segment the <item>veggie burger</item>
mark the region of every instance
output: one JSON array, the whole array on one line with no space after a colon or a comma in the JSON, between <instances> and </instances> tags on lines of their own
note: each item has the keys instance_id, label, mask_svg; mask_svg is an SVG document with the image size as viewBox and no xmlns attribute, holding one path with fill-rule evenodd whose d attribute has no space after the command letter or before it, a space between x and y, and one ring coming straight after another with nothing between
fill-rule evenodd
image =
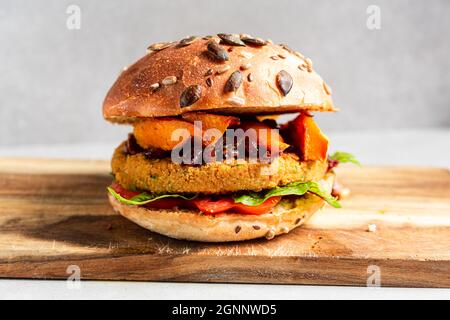
<instances>
[{"instance_id":1,"label":"veggie burger","mask_svg":"<svg viewBox=\"0 0 450 320\"><path fill-rule=\"evenodd\" d=\"M288 232L301 225L326 204L339 207L338 201L332 194L336 161L328 156L329 141L315 122L312 112L332 112L337 110L333 107L330 88L314 70L310 59L286 46L245 34L220 34L206 37L188 37L176 42L158 43L150 46L146 55L121 73L104 100L103 113L107 121L133 126L133 131L115 151L112 160L113 183L108 189L110 202L114 209L130 220L147 229L173 238L209 242L241 241L262 237L269 239ZM280 114L293 114L290 121L280 122Z\"/></svg>"}]
</instances>

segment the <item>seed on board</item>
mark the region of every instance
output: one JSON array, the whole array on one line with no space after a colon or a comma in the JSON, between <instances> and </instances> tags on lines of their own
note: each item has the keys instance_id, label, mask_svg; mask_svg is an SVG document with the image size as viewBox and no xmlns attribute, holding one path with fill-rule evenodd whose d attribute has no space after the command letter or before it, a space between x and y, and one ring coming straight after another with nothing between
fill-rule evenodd
<instances>
[{"instance_id":1,"label":"seed on board","mask_svg":"<svg viewBox=\"0 0 450 320\"><path fill-rule=\"evenodd\" d=\"M186 107L193 104L194 103L200 99L202 92L202 87L199 85L191 85L184 90L180 97L180 106L182 107Z\"/></svg>"},{"instance_id":2,"label":"seed on board","mask_svg":"<svg viewBox=\"0 0 450 320\"><path fill-rule=\"evenodd\" d=\"M290 74L284 70L282 70L277 74L276 79L277 85L283 96L285 96L289 93L292 88L293 84L293 80Z\"/></svg>"},{"instance_id":3,"label":"seed on board","mask_svg":"<svg viewBox=\"0 0 450 320\"><path fill-rule=\"evenodd\" d=\"M351 193L350 189L345 187L337 181L336 180L332 189L332 195L340 200L344 199L349 197Z\"/></svg>"},{"instance_id":4,"label":"seed on board","mask_svg":"<svg viewBox=\"0 0 450 320\"><path fill-rule=\"evenodd\" d=\"M251 37L249 36L244 36L246 37L242 37L241 39L245 44L253 46L263 46L267 45L267 42L264 40L260 38Z\"/></svg>"},{"instance_id":5,"label":"seed on board","mask_svg":"<svg viewBox=\"0 0 450 320\"><path fill-rule=\"evenodd\" d=\"M266 239L270 240L274 238L276 234L275 231L276 230L270 229L266 234Z\"/></svg>"},{"instance_id":6,"label":"seed on board","mask_svg":"<svg viewBox=\"0 0 450 320\"><path fill-rule=\"evenodd\" d=\"M152 51L160 51L167 48L173 44L173 42L160 42L162 43L157 43L150 45L147 49L147 50Z\"/></svg>"},{"instance_id":7,"label":"seed on board","mask_svg":"<svg viewBox=\"0 0 450 320\"><path fill-rule=\"evenodd\" d=\"M305 61L307 68L308 72L312 72L312 68L313 64L311 59L310 58L306 58Z\"/></svg>"},{"instance_id":8,"label":"seed on board","mask_svg":"<svg viewBox=\"0 0 450 320\"><path fill-rule=\"evenodd\" d=\"M235 229L235 233L237 234L241 231L241 227L239 226L238 225Z\"/></svg>"},{"instance_id":9,"label":"seed on board","mask_svg":"<svg viewBox=\"0 0 450 320\"><path fill-rule=\"evenodd\" d=\"M229 70L231 67L229 65L225 65L221 67L220 67L216 70L216 74L222 74Z\"/></svg>"},{"instance_id":10,"label":"seed on board","mask_svg":"<svg viewBox=\"0 0 450 320\"><path fill-rule=\"evenodd\" d=\"M234 71L231 75L227 81L225 85L225 92L233 92L237 90L240 86L242 82L242 73L239 71Z\"/></svg>"},{"instance_id":11,"label":"seed on board","mask_svg":"<svg viewBox=\"0 0 450 320\"><path fill-rule=\"evenodd\" d=\"M189 45L195 42L198 38L197 36L190 36L178 41L180 42L176 45L179 47L184 47Z\"/></svg>"},{"instance_id":12,"label":"seed on board","mask_svg":"<svg viewBox=\"0 0 450 320\"><path fill-rule=\"evenodd\" d=\"M177 81L177 77L175 76L167 76L169 77L165 77L161 82L162 84L167 86L168 85L172 85L176 83Z\"/></svg>"},{"instance_id":13,"label":"seed on board","mask_svg":"<svg viewBox=\"0 0 450 320\"><path fill-rule=\"evenodd\" d=\"M227 51L215 41L211 40L212 41L209 41L207 45L207 49L211 57L216 60L221 61L228 61L229 59L229 57Z\"/></svg>"},{"instance_id":14,"label":"seed on board","mask_svg":"<svg viewBox=\"0 0 450 320\"><path fill-rule=\"evenodd\" d=\"M160 86L160 84L158 83L154 83L151 85L150 86L151 91L153 91L157 90Z\"/></svg>"},{"instance_id":15,"label":"seed on board","mask_svg":"<svg viewBox=\"0 0 450 320\"><path fill-rule=\"evenodd\" d=\"M211 69L208 69L204 75L207 76L209 76L213 74L213 69L209 68Z\"/></svg>"},{"instance_id":16,"label":"seed on board","mask_svg":"<svg viewBox=\"0 0 450 320\"><path fill-rule=\"evenodd\" d=\"M252 73L249 73L247 76L247 80L250 82L252 82L254 78L253 77Z\"/></svg>"},{"instance_id":17,"label":"seed on board","mask_svg":"<svg viewBox=\"0 0 450 320\"><path fill-rule=\"evenodd\" d=\"M253 228L255 230L260 230L260 226L254 225Z\"/></svg>"},{"instance_id":18,"label":"seed on board","mask_svg":"<svg viewBox=\"0 0 450 320\"><path fill-rule=\"evenodd\" d=\"M208 87L212 87L213 83L213 82L212 78L207 78L206 80L206 84Z\"/></svg>"},{"instance_id":19,"label":"seed on board","mask_svg":"<svg viewBox=\"0 0 450 320\"><path fill-rule=\"evenodd\" d=\"M332 94L332 90L331 89L325 82L324 80L323 85L324 91L325 91L327 95L331 95Z\"/></svg>"},{"instance_id":20,"label":"seed on board","mask_svg":"<svg viewBox=\"0 0 450 320\"><path fill-rule=\"evenodd\" d=\"M243 98L236 96L234 96L227 99L227 102L234 105L238 105L240 106L245 104L245 100Z\"/></svg>"},{"instance_id":21,"label":"seed on board","mask_svg":"<svg viewBox=\"0 0 450 320\"><path fill-rule=\"evenodd\" d=\"M249 69L249 67L250 69L252 65L249 63L247 63L242 65L241 64L240 69L244 71Z\"/></svg>"},{"instance_id":22,"label":"seed on board","mask_svg":"<svg viewBox=\"0 0 450 320\"><path fill-rule=\"evenodd\" d=\"M230 45L237 46L245 46L245 44L237 35L220 33L216 35L221 39L223 43Z\"/></svg>"}]
</instances>

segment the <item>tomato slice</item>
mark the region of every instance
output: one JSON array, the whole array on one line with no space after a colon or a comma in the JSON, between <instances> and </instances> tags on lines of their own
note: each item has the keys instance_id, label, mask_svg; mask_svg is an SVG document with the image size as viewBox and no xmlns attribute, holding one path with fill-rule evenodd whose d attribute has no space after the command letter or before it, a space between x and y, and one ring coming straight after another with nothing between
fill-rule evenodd
<instances>
[{"instance_id":1,"label":"tomato slice","mask_svg":"<svg viewBox=\"0 0 450 320\"><path fill-rule=\"evenodd\" d=\"M128 190L124 188L119 184L117 182L113 182L111 186L112 189L121 196L126 199L130 199L139 194L141 193Z\"/></svg>"},{"instance_id":2,"label":"tomato slice","mask_svg":"<svg viewBox=\"0 0 450 320\"><path fill-rule=\"evenodd\" d=\"M258 215L263 214L268 212L274 207L278 204L281 199L280 195L275 197L271 197L261 204L257 206L248 206L240 203L236 204L235 205L233 209L239 212L239 213L253 215Z\"/></svg>"},{"instance_id":3,"label":"tomato slice","mask_svg":"<svg viewBox=\"0 0 450 320\"><path fill-rule=\"evenodd\" d=\"M230 198L222 198L218 200L213 200L210 198L203 198L199 199L196 199L192 200L196 207L206 215L211 215L223 212L229 210L233 208L235 204L234 200Z\"/></svg>"},{"instance_id":4,"label":"tomato slice","mask_svg":"<svg viewBox=\"0 0 450 320\"><path fill-rule=\"evenodd\" d=\"M224 198L217 200L212 200L209 198L207 198L192 200L198 209L206 215L212 215L225 212L232 209L241 214L258 215L266 213L270 211L281 199L281 197L271 197L264 202L260 205L256 206L249 206L239 203L235 203L232 198Z\"/></svg>"},{"instance_id":5,"label":"tomato slice","mask_svg":"<svg viewBox=\"0 0 450 320\"><path fill-rule=\"evenodd\" d=\"M187 200L182 199L178 198L165 198L157 200L156 200L149 203L144 206L148 208L165 209L170 209L176 207L180 207L184 206L187 201Z\"/></svg>"},{"instance_id":6,"label":"tomato slice","mask_svg":"<svg viewBox=\"0 0 450 320\"><path fill-rule=\"evenodd\" d=\"M144 206L148 208L169 209L176 207L181 207L194 209L198 209L206 215L213 215L232 210L238 213L252 215L260 215L268 212L275 206L276 206L281 199L278 195L277 197L272 197L268 199L260 205L256 206L249 206L239 203L235 203L233 199L229 197L222 197L216 200L209 197L198 198L191 200L186 200L178 198L165 198L153 201ZM141 192L136 192L125 189L118 183L114 182L110 187L125 199L130 199L139 194Z\"/></svg>"}]
</instances>

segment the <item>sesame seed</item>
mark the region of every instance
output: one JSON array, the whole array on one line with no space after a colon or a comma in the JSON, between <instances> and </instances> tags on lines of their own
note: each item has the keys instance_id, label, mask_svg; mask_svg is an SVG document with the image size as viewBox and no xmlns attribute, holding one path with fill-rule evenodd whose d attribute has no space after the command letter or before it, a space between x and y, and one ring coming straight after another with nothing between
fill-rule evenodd
<instances>
[{"instance_id":1,"label":"sesame seed","mask_svg":"<svg viewBox=\"0 0 450 320\"><path fill-rule=\"evenodd\" d=\"M295 51L294 54L298 57L302 59L305 59L304 55L299 52L300 51Z\"/></svg>"},{"instance_id":2,"label":"sesame seed","mask_svg":"<svg viewBox=\"0 0 450 320\"><path fill-rule=\"evenodd\" d=\"M266 239L270 240L274 238L276 234L274 229L270 229L266 234Z\"/></svg>"},{"instance_id":3,"label":"sesame seed","mask_svg":"<svg viewBox=\"0 0 450 320\"><path fill-rule=\"evenodd\" d=\"M227 101L228 103L236 105L244 105L245 103L245 99L242 98L237 96L234 96L230 98Z\"/></svg>"},{"instance_id":4,"label":"sesame seed","mask_svg":"<svg viewBox=\"0 0 450 320\"><path fill-rule=\"evenodd\" d=\"M242 51L239 53L239 57L240 56L244 58L249 59L253 57L253 54L247 51Z\"/></svg>"},{"instance_id":5,"label":"sesame seed","mask_svg":"<svg viewBox=\"0 0 450 320\"><path fill-rule=\"evenodd\" d=\"M162 84L167 86L168 85L172 85L176 83L177 81L177 77L175 76L167 76L169 77L165 77L161 82Z\"/></svg>"},{"instance_id":6,"label":"sesame seed","mask_svg":"<svg viewBox=\"0 0 450 320\"><path fill-rule=\"evenodd\" d=\"M150 45L147 49L151 51L160 51L167 48L173 44L173 42L160 42L162 43L157 43Z\"/></svg>"},{"instance_id":7,"label":"sesame seed","mask_svg":"<svg viewBox=\"0 0 450 320\"><path fill-rule=\"evenodd\" d=\"M330 87L324 82L323 81L323 86L324 90L327 95L331 95L332 93L332 91Z\"/></svg>"},{"instance_id":8,"label":"sesame seed","mask_svg":"<svg viewBox=\"0 0 450 320\"><path fill-rule=\"evenodd\" d=\"M229 70L231 67L229 65L225 65L221 67L216 70L216 74L222 74Z\"/></svg>"},{"instance_id":9,"label":"sesame seed","mask_svg":"<svg viewBox=\"0 0 450 320\"><path fill-rule=\"evenodd\" d=\"M243 33L239 34L240 38L250 38L252 37L248 34Z\"/></svg>"},{"instance_id":10,"label":"sesame seed","mask_svg":"<svg viewBox=\"0 0 450 320\"><path fill-rule=\"evenodd\" d=\"M244 71L244 70L248 70L252 65L249 63L247 63L242 65L241 64L240 69Z\"/></svg>"},{"instance_id":11,"label":"sesame seed","mask_svg":"<svg viewBox=\"0 0 450 320\"><path fill-rule=\"evenodd\" d=\"M150 85L150 89L153 91L154 91L160 87L160 84L158 83L152 83L154 84Z\"/></svg>"},{"instance_id":12,"label":"sesame seed","mask_svg":"<svg viewBox=\"0 0 450 320\"><path fill-rule=\"evenodd\" d=\"M280 228L280 231L283 233L288 233L289 232L289 228L285 226L284 226Z\"/></svg>"},{"instance_id":13,"label":"sesame seed","mask_svg":"<svg viewBox=\"0 0 450 320\"><path fill-rule=\"evenodd\" d=\"M307 68L308 72L312 72L312 68L313 64L311 59L310 58L306 58L305 61Z\"/></svg>"},{"instance_id":14,"label":"sesame seed","mask_svg":"<svg viewBox=\"0 0 450 320\"><path fill-rule=\"evenodd\" d=\"M306 64L304 63L303 63L297 67L302 71L307 71L308 69Z\"/></svg>"}]
</instances>

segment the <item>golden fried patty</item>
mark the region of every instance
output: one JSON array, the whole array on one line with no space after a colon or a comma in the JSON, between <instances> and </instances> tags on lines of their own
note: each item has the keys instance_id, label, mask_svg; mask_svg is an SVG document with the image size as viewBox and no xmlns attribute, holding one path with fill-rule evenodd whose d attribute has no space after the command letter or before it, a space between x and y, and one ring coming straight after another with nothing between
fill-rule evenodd
<instances>
[{"instance_id":1,"label":"golden fried patty","mask_svg":"<svg viewBox=\"0 0 450 320\"><path fill-rule=\"evenodd\" d=\"M242 161L231 163L214 163L198 166L181 165L173 163L170 158L148 160L143 154L127 155L122 144L116 149L112 161L112 171L117 182L127 189L147 190L153 193L189 193L222 194L244 190L253 191L259 191L272 188L294 182L320 181L327 171L327 161L299 161L297 156L293 154L284 154L276 159L270 164L254 164Z\"/></svg>"}]
</instances>

